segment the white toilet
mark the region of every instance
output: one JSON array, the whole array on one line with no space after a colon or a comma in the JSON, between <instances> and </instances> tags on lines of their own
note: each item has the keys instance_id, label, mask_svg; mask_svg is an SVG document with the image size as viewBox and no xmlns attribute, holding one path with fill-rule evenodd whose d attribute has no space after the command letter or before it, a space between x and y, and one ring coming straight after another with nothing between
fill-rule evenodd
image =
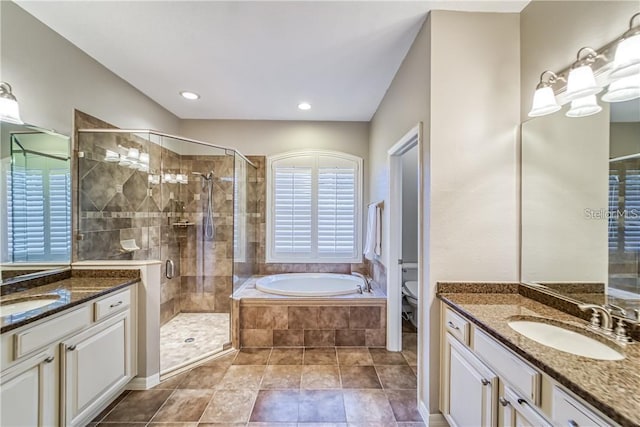
<instances>
[{"instance_id":1,"label":"white toilet","mask_svg":"<svg viewBox=\"0 0 640 427\"><path fill-rule=\"evenodd\" d=\"M417 315L418 307L418 282L412 280L403 282L402 291L404 299L403 304L403 315L411 322L414 327L418 328L418 319ZM409 307L405 306L405 302L407 306Z\"/></svg>"}]
</instances>

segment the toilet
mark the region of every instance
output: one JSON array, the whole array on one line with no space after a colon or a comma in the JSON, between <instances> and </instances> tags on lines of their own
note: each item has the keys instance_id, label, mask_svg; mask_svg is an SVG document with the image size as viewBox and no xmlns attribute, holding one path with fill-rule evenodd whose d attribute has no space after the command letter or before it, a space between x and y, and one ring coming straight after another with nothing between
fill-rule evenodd
<instances>
[{"instance_id":1,"label":"toilet","mask_svg":"<svg viewBox=\"0 0 640 427\"><path fill-rule=\"evenodd\" d=\"M403 301L403 316L412 323L413 326L417 328L418 326L417 314L418 308L418 281L409 280L404 282L402 287Z\"/></svg>"}]
</instances>

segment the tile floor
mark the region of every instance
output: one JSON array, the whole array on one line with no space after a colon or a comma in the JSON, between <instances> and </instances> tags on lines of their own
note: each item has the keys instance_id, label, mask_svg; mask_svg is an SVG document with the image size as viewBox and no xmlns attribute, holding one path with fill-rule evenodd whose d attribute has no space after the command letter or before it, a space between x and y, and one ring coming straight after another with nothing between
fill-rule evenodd
<instances>
[{"instance_id":1,"label":"tile floor","mask_svg":"<svg viewBox=\"0 0 640 427\"><path fill-rule=\"evenodd\" d=\"M224 344L230 341L229 334L229 314L219 313L180 313L160 328L160 369L162 373L201 357L205 354L217 351L221 351ZM189 338L194 338L193 342L184 342Z\"/></svg>"},{"instance_id":2,"label":"tile floor","mask_svg":"<svg viewBox=\"0 0 640 427\"><path fill-rule=\"evenodd\" d=\"M410 337L405 337L405 352L395 353L380 349L362 347L288 348L244 349L199 366L165 381L151 390L126 392L92 422L91 426L113 427L118 426L180 426L184 427L207 426L273 426L290 427L294 426L413 427L424 426L416 407L416 383L415 348Z\"/></svg>"}]
</instances>

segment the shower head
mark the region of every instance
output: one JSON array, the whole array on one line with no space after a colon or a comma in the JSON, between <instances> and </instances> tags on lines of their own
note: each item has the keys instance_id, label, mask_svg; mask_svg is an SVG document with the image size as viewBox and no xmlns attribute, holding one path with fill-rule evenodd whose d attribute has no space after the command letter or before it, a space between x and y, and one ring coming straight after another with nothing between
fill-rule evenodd
<instances>
[{"instance_id":1,"label":"shower head","mask_svg":"<svg viewBox=\"0 0 640 427\"><path fill-rule=\"evenodd\" d=\"M203 179L207 181L211 181L213 177L214 176L213 171L207 172L209 173L192 172L193 175L199 176Z\"/></svg>"}]
</instances>

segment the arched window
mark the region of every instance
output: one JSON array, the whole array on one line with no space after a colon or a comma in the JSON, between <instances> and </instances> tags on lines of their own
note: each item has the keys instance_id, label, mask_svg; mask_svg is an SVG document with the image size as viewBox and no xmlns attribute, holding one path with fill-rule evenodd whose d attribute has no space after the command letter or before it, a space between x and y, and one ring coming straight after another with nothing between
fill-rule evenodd
<instances>
[{"instance_id":1,"label":"arched window","mask_svg":"<svg viewBox=\"0 0 640 427\"><path fill-rule=\"evenodd\" d=\"M312 150L275 155L267 158L267 246L266 261L276 263L361 263L362 243L361 231L362 177L362 158L339 152Z\"/></svg>"}]
</instances>

